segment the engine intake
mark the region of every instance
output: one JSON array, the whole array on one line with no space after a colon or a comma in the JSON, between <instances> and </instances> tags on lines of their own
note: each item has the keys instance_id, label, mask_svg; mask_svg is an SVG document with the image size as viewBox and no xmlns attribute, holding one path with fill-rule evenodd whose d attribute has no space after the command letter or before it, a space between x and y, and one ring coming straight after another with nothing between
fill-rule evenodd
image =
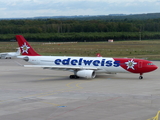
<instances>
[{"instance_id":1,"label":"engine intake","mask_svg":"<svg viewBox=\"0 0 160 120\"><path fill-rule=\"evenodd\" d=\"M28 62L29 61L29 57L25 57L22 59Z\"/></svg>"}]
</instances>

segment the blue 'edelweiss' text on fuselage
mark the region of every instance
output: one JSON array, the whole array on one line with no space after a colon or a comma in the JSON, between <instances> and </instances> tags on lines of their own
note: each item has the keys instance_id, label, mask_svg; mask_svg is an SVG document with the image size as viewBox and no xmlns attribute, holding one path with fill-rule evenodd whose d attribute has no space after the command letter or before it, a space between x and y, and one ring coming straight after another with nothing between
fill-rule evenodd
<instances>
[{"instance_id":1,"label":"blue 'edelweiss' text on fuselage","mask_svg":"<svg viewBox=\"0 0 160 120\"><path fill-rule=\"evenodd\" d=\"M83 65L88 66L93 66L91 65L96 66L103 66L112 67L110 66L119 67L120 65L120 61L116 61L108 60L106 62L106 59L98 60L86 60L82 58L78 59L80 60L68 58L66 59L57 59L54 61L56 65L73 65L74 66L79 65L79 66Z\"/></svg>"}]
</instances>

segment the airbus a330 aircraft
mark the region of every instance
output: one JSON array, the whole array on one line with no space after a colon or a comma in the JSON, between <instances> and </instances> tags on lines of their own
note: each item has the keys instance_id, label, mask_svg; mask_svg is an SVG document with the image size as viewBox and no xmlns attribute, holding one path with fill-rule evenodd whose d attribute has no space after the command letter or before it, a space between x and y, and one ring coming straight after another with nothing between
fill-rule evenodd
<instances>
[{"instance_id":1,"label":"airbus a330 aircraft","mask_svg":"<svg viewBox=\"0 0 160 120\"><path fill-rule=\"evenodd\" d=\"M3 58L7 59L10 58L8 59L14 58L20 55L21 51L20 53L20 48L17 48L17 52L8 52L0 53L0 59Z\"/></svg>"},{"instance_id":2,"label":"airbus a330 aircraft","mask_svg":"<svg viewBox=\"0 0 160 120\"><path fill-rule=\"evenodd\" d=\"M23 59L28 62L33 64L35 65L25 65L25 67L40 67L46 69L60 69L72 71L75 74L70 76L71 79L76 78L82 77L83 78L95 78L98 73L105 73L109 74L122 73L135 73L140 74L140 75L139 79L143 79L143 74L149 72L156 70L158 67L155 65L150 61L141 59L125 58L121 58L101 57L81 57L61 56L42 56L35 52L34 50L25 39L22 35L16 35L16 38L18 42L20 48L22 52L22 55L24 55Z\"/></svg>"}]
</instances>

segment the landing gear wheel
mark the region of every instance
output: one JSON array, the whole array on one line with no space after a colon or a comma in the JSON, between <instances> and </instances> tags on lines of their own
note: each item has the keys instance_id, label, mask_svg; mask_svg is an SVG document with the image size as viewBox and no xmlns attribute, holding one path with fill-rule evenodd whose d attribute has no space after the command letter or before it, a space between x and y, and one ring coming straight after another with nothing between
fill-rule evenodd
<instances>
[{"instance_id":1,"label":"landing gear wheel","mask_svg":"<svg viewBox=\"0 0 160 120\"><path fill-rule=\"evenodd\" d=\"M73 79L73 75L69 75L71 76L68 78Z\"/></svg>"},{"instance_id":2,"label":"landing gear wheel","mask_svg":"<svg viewBox=\"0 0 160 120\"><path fill-rule=\"evenodd\" d=\"M143 79L143 76L140 76L139 79Z\"/></svg>"},{"instance_id":3,"label":"landing gear wheel","mask_svg":"<svg viewBox=\"0 0 160 120\"><path fill-rule=\"evenodd\" d=\"M70 79L77 79L80 78L76 75L70 75Z\"/></svg>"}]
</instances>

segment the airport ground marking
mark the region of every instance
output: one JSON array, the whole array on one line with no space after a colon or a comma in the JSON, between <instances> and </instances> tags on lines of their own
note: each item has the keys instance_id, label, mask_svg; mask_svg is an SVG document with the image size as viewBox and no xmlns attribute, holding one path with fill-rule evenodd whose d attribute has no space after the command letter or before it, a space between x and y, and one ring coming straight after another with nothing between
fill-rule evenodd
<instances>
[{"instance_id":1,"label":"airport ground marking","mask_svg":"<svg viewBox=\"0 0 160 120\"><path fill-rule=\"evenodd\" d=\"M78 85L82 84L83 83L79 83L75 85L77 86L75 87L81 88L79 89L83 89L84 88Z\"/></svg>"},{"instance_id":2,"label":"airport ground marking","mask_svg":"<svg viewBox=\"0 0 160 120\"><path fill-rule=\"evenodd\" d=\"M83 87L79 86L80 84L82 84L82 82L79 83L77 83L77 81L74 81L67 84L65 85L70 88L66 91L66 89L61 90L61 92L64 92L64 90L65 90L66 93L69 90L69 91L72 91L78 88L78 89L83 89ZM50 102L43 102L44 103L50 104L55 106L62 106L58 104L55 104L55 103L50 103ZM50 93L50 94L42 95L42 96L38 96L38 97L49 96L49 95L58 94L58 93ZM75 86L77 87L77 88L71 86L71 84L77 83ZM74 88L75 88L75 89Z\"/></svg>"},{"instance_id":3,"label":"airport ground marking","mask_svg":"<svg viewBox=\"0 0 160 120\"><path fill-rule=\"evenodd\" d=\"M152 119L146 119L149 120L159 120L160 111L158 111L155 117L150 118Z\"/></svg>"},{"instance_id":4,"label":"airport ground marking","mask_svg":"<svg viewBox=\"0 0 160 120\"><path fill-rule=\"evenodd\" d=\"M48 92L44 93L41 93L27 96L23 97L20 98L36 97L40 97L54 95L55 94L59 94L54 92L67 92L79 89L83 89L84 88L79 85L85 82L91 82L89 81L83 81L82 83L82 81L79 83L76 82L80 82L78 81L74 81L72 82L71 82L65 85L68 87L70 88L68 88L62 89ZM72 84L74 84L72 83L77 83L73 88L71 85ZM75 87L76 87L76 88L75 89Z\"/></svg>"},{"instance_id":5,"label":"airport ground marking","mask_svg":"<svg viewBox=\"0 0 160 120\"><path fill-rule=\"evenodd\" d=\"M75 82L71 82L67 84L66 85L66 86L72 89L73 88L75 88L70 86L70 85L78 81L73 81Z\"/></svg>"},{"instance_id":6,"label":"airport ground marking","mask_svg":"<svg viewBox=\"0 0 160 120\"><path fill-rule=\"evenodd\" d=\"M78 87L78 89L82 89L84 88L79 85L87 82L91 82L89 81L79 81L81 82L77 81L75 81L78 82L75 86L76 88L72 90L76 90ZM76 82L73 82L72 82L65 85L70 88L75 88L70 86L70 85L74 83Z\"/></svg>"},{"instance_id":7,"label":"airport ground marking","mask_svg":"<svg viewBox=\"0 0 160 120\"><path fill-rule=\"evenodd\" d=\"M113 97L115 98L111 98L106 100L94 102L89 104L80 106L69 110L65 112L59 114L49 118L49 119L46 120L52 120L57 117L59 117L66 114L74 111L85 107L91 106L97 104L104 103L104 102L116 100L120 98L121 97Z\"/></svg>"},{"instance_id":8,"label":"airport ground marking","mask_svg":"<svg viewBox=\"0 0 160 120\"><path fill-rule=\"evenodd\" d=\"M84 88L80 86L78 86L84 82L84 81L79 83L76 82L78 81L73 81L75 82L71 82L65 85L70 88L67 88L59 90L53 91L46 93L42 93L40 94L41 96L34 95L37 97L49 96L55 94L59 94L54 92L66 92L76 90L78 87L78 89L82 89ZM72 83L77 83L73 88L71 85L72 84L74 84ZM76 87L76 88L75 89L75 87Z\"/></svg>"},{"instance_id":9,"label":"airport ground marking","mask_svg":"<svg viewBox=\"0 0 160 120\"><path fill-rule=\"evenodd\" d=\"M35 94L26 96L21 96L23 97L16 98L5 100L1 100L0 103L1 103L14 100L18 99L22 99L36 97L41 97L54 95L59 93L55 93L57 92L67 92L72 91L78 89L82 89L84 88L79 85L83 83L83 82L87 82L85 81L82 82L82 80L80 83L76 83L80 81L74 81L72 82L71 82L65 85L69 88L66 88L58 90L47 92ZM74 87L70 86L73 84L74 84Z\"/></svg>"},{"instance_id":10,"label":"airport ground marking","mask_svg":"<svg viewBox=\"0 0 160 120\"><path fill-rule=\"evenodd\" d=\"M61 106L61 105L49 102L43 102L41 103L50 104L54 106Z\"/></svg>"}]
</instances>

